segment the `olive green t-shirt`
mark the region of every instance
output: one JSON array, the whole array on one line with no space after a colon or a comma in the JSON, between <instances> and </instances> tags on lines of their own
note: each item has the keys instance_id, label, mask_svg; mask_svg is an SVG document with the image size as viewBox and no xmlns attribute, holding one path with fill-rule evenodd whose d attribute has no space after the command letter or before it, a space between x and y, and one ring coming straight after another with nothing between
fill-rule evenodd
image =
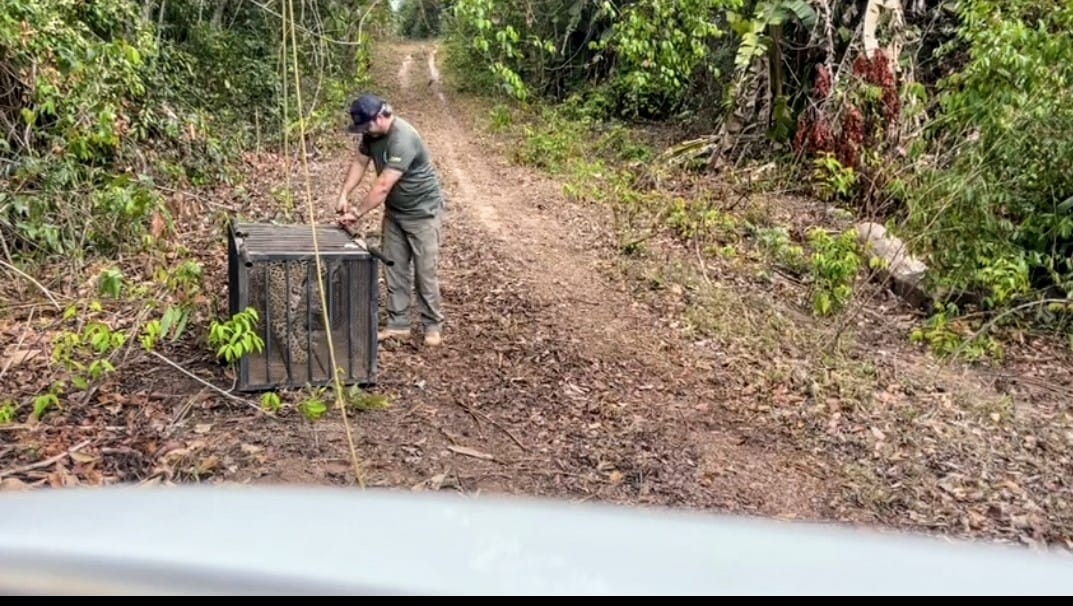
<instances>
[{"instance_id":1,"label":"olive green t-shirt","mask_svg":"<svg viewBox=\"0 0 1073 606\"><path fill-rule=\"evenodd\" d=\"M428 148L414 127L402 118L395 116L389 132L379 137L362 136L358 151L372 159L378 176L386 167L401 171L402 175L388 194L385 202L387 209L397 215L409 218L434 217L444 204L439 177L431 160Z\"/></svg>"}]
</instances>

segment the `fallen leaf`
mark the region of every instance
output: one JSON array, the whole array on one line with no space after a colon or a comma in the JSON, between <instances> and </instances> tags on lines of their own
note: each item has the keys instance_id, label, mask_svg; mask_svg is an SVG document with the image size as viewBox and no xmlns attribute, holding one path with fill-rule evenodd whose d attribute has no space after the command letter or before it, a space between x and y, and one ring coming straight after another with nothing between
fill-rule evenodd
<instances>
[{"instance_id":1,"label":"fallen leaf","mask_svg":"<svg viewBox=\"0 0 1073 606\"><path fill-rule=\"evenodd\" d=\"M0 369L6 368L10 369L15 368L19 365L31 359L41 353L39 350L28 350L16 349L13 351L5 353L3 362L0 362Z\"/></svg>"},{"instance_id":2,"label":"fallen leaf","mask_svg":"<svg viewBox=\"0 0 1073 606\"><path fill-rule=\"evenodd\" d=\"M449 477L446 473L440 473L414 485L411 491L422 491L427 489L434 490L439 490L445 487L457 487L457 483L454 481L453 477Z\"/></svg>"},{"instance_id":3,"label":"fallen leaf","mask_svg":"<svg viewBox=\"0 0 1073 606\"><path fill-rule=\"evenodd\" d=\"M150 231L154 239L159 239L164 232L165 226L165 222L162 216L159 212L155 212L151 220Z\"/></svg>"},{"instance_id":4,"label":"fallen leaf","mask_svg":"<svg viewBox=\"0 0 1073 606\"><path fill-rule=\"evenodd\" d=\"M212 427L212 423L203 423L201 424L197 424L194 429L195 433L200 434L205 434L211 431Z\"/></svg>"},{"instance_id":5,"label":"fallen leaf","mask_svg":"<svg viewBox=\"0 0 1073 606\"><path fill-rule=\"evenodd\" d=\"M31 487L24 482L17 478L6 478L0 481L0 491L8 490L11 491L20 491L27 490Z\"/></svg>"},{"instance_id":6,"label":"fallen leaf","mask_svg":"<svg viewBox=\"0 0 1073 606\"><path fill-rule=\"evenodd\" d=\"M612 484L620 484L624 478L624 474L619 471L615 470L610 473L609 479Z\"/></svg>"},{"instance_id":7,"label":"fallen leaf","mask_svg":"<svg viewBox=\"0 0 1073 606\"><path fill-rule=\"evenodd\" d=\"M256 454L261 452L265 449L263 447L245 443L240 446L242 452L246 454Z\"/></svg>"},{"instance_id":8,"label":"fallen leaf","mask_svg":"<svg viewBox=\"0 0 1073 606\"><path fill-rule=\"evenodd\" d=\"M84 464L93 462L97 460L95 456L79 452L73 452L69 454L75 462Z\"/></svg>"},{"instance_id":9,"label":"fallen leaf","mask_svg":"<svg viewBox=\"0 0 1073 606\"><path fill-rule=\"evenodd\" d=\"M1024 489L1016 483L1010 480L1003 481L1003 485L1013 492L1015 494L1020 495L1024 495L1025 493Z\"/></svg>"},{"instance_id":10,"label":"fallen leaf","mask_svg":"<svg viewBox=\"0 0 1073 606\"><path fill-rule=\"evenodd\" d=\"M458 454L484 460L492 460L494 459L493 455L479 451L466 447L450 445L446 447L448 450Z\"/></svg>"},{"instance_id":11,"label":"fallen leaf","mask_svg":"<svg viewBox=\"0 0 1073 606\"><path fill-rule=\"evenodd\" d=\"M198 473L205 473L212 472L220 466L220 461L216 455L211 455L201 461L201 462L197 469Z\"/></svg>"}]
</instances>

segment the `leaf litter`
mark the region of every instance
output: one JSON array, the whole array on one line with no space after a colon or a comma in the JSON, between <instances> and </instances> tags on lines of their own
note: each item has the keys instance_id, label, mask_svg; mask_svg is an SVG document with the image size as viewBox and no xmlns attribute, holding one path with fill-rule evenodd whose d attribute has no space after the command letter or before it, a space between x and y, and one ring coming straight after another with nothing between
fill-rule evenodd
<instances>
[{"instance_id":1,"label":"leaf litter","mask_svg":"<svg viewBox=\"0 0 1073 606\"><path fill-rule=\"evenodd\" d=\"M802 345L816 335L792 331L801 316L791 301L802 289L783 282L778 291L717 259L705 259L705 283L729 289L712 298L697 281L667 275L696 256L656 237L648 243L653 253L624 272L606 242L606 215L599 209L547 203L556 186L507 163L466 160L482 147L457 135L437 100L401 90L408 112L429 125L429 140L452 184L465 180L513 217L539 206L539 215L496 232L469 200L460 200L445 229L442 291L451 319L443 348L425 350L419 340L382 346L378 389L392 406L350 413L366 483L372 486L507 493L879 524L930 532L1064 546L1073 544L1071 386L1069 354L1040 341L1011 350L1002 382L987 369L935 370L934 361L906 343L897 304L876 296L883 313L865 315L855 328L856 341L836 360L824 360ZM252 482L354 485L344 430L334 408L318 423L307 422L293 407L302 394L284 394L285 409L272 418L229 400L134 348L126 349L114 375L93 390L66 397L38 423L24 423L31 401L61 375L46 355L62 320L38 292L8 281L0 289L7 306L0 328L5 344L3 391L17 406L18 420L0 427L0 490L121 483ZM258 221L304 222L301 208L289 215L271 192L285 181L278 156L249 155L248 188L224 187L208 195L171 198L180 234L169 234L154 220L153 234L173 239L172 260L193 256L203 264L208 310L190 321L186 338L161 344L163 353L199 378L227 392L234 381L197 338L226 304L226 256L220 228L226 207ZM341 152L329 154L312 165L318 200L328 199L344 166ZM66 302L94 297L92 280L72 284L56 266L39 279ZM688 316L704 301L728 303L724 328L696 332ZM113 300L106 309L116 327L129 327L139 308ZM123 259L124 275L139 276L144 257ZM503 199L503 182L526 182L526 190ZM782 338L763 343L765 325L783 330ZM330 210L320 203L317 220L331 222Z\"/></svg>"}]
</instances>

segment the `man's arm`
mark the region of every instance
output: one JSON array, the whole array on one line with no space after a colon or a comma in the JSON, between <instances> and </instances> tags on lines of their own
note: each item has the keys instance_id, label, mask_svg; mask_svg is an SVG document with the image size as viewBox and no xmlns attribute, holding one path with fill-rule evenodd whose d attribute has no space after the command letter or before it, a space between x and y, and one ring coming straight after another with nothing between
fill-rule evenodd
<instances>
[{"instance_id":1,"label":"man's arm","mask_svg":"<svg viewBox=\"0 0 1073 606\"><path fill-rule=\"evenodd\" d=\"M349 194L360 182L363 178L368 165L371 159L359 151L356 157L350 165L347 177L339 193L336 210L337 214L341 214L346 212L348 207L348 198Z\"/></svg>"},{"instance_id":2,"label":"man's arm","mask_svg":"<svg viewBox=\"0 0 1073 606\"><path fill-rule=\"evenodd\" d=\"M363 216L383 203L391 189L402 176L402 172L390 168L386 168L377 179L374 184L364 202L357 207L353 212L354 220L360 220Z\"/></svg>"}]
</instances>

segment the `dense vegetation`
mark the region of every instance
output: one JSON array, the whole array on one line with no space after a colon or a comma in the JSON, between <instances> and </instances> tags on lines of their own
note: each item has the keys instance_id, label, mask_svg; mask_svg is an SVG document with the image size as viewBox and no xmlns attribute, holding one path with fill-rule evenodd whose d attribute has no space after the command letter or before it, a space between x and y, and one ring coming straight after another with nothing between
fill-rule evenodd
<instances>
[{"instance_id":1,"label":"dense vegetation","mask_svg":"<svg viewBox=\"0 0 1073 606\"><path fill-rule=\"evenodd\" d=\"M371 10L375 4L335 0L99 0L13 0L0 11L0 271L19 278L0 292L5 311L20 290L39 300L42 292L61 315L47 331L52 373L20 381L25 398L0 400L0 422L37 419L70 401L87 401L130 357L131 345L160 356L161 346L184 338L229 363L258 345L246 312L229 319L219 308L220 288L206 287L206 269L195 251L214 244L191 239L189 230L221 225L200 201L210 198L202 187L239 184L245 152L287 150L291 162L299 155L298 136L341 123L347 101L367 78L371 31L387 24L388 10ZM175 211L187 208L184 198L200 200L186 213L204 221L197 226L181 225L186 234L177 238ZM290 191L272 192L293 204Z\"/></svg>"},{"instance_id":2,"label":"dense vegetation","mask_svg":"<svg viewBox=\"0 0 1073 606\"><path fill-rule=\"evenodd\" d=\"M929 286L938 316L961 314L969 305L1011 321L1030 317L1040 326L1064 328L1065 308L1035 304L1065 300L1073 287L1073 175L1073 128L1073 5L1037 0L839 0L627 0L402 0L394 17L398 32L410 37L445 37L454 74L464 75L463 86L541 110L542 123L526 131L529 141L517 151L525 161L572 172L574 194L613 196L627 219L645 202L638 173L607 171L605 164L646 166L654 153L634 144L612 121L672 124L690 139L670 151L689 169L712 172L778 159L788 174L803 176L816 194L890 226L930 265ZM168 218L161 194L231 178L235 158L245 150L279 144L297 134L297 106L281 16L291 5L307 128L336 121L338 108L365 77L371 28L388 21L390 3L345 1L159 0L14 0L0 15L0 253L8 264L114 255L122 249L153 244L147 228ZM664 215L684 237L696 237L724 222L708 205L698 210L677 200ZM573 127L598 129L600 150L571 153Z\"/></svg>"},{"instance_id":3,"label":"dense vegetation","mask_svg":"<svg viewBox=\"0 0 1073 606\"><path fill-rule=\"evenodd\" d=\"M120 247L138 244L150 217L161 211L161 188L175 189L206 184L229 177L228 164L243 150L279 141L285 132L294 135L297 115L290 56L283 57L283 7L291 3L307 119L337 120L340 105L363 76L367 37L359 45L357 29L363 15L361 3L332 0L305 2L218 0L104 0L90 3L73 0L14 0L0 14L0 242L8 259L42 258L57 255L78 260L87 254L112 254ZM284 78L292 89L289 100L285 97Z\"/></svg>"},{"instance_id":4,"label":"dense vegetation","mask_svg":"<svg viewBox=\"0 0 1073 606\"><path fill-rule=\"evenodd\" d=\"M404 33L418 31L422 36L442 30L451 49L451 62L470 90L496 93L528 105L553 102L577 124L624 120L669 122L706 138L704 146L684 146L700 169L712 170L783 158L783 166L811 178L814 191L869 218L886 222L932 267L928 279L937 314L963 313L967 304L991 314L1018 309L1049 328L1064 327L1065 308L1034 304L1065 299L1073 288L1073 182L1066 167L1073 163L1073 42L1067 34L1073 24L1073 5L1042 0L855 1L813 2L805 0L531 0L523 3L497 0L404 1ZM557 144L549 143L537 156L553 163ZM442 14L439 24L427 19Z\"/></svg>"}]
</instances>

